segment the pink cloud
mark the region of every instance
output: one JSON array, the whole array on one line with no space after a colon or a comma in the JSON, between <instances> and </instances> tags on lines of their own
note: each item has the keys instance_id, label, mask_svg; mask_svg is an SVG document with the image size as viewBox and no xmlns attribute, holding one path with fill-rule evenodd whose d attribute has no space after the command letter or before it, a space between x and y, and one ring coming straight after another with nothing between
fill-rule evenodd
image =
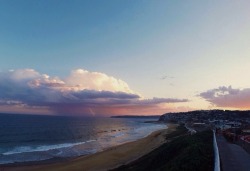
<instances>
[{"instance_id":1,"label":"pink cloud","mask_svg":"<svg viewBox=\"0 0 250 171\"><path fill-rule=\"evenodd\" d=\"M205 92L200 93L200 96L214 105L215 105L218 107L239 108L240 109L249 109L250 107L250 88L240 89L235 89L230 86L228 87L223 86L218 88L209 90Z\"/></svg>"}]
</instances>

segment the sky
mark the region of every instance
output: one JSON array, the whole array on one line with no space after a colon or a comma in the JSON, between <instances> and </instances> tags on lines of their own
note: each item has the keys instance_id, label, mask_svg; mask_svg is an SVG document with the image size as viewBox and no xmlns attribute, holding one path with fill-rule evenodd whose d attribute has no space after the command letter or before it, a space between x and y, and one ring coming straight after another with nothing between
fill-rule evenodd
<instances>
[{"instance_id":1,"label":"sky","mask_svg":"<svg viewBox=\"0 0 250 171\"><path fill-rule=\"evenodd\" d=\"M105 116L127 114L150 115L193 110L221 109L244 110L250 109L250 81L249 77L250 69L250 2L241 0L201 1L196 0L184 1L161 0L157 1L144 0L140 1L100 0L83 1L79 0L45 0L41 1L27 0L0 0L0 112L61 115L72 115Z\"/></svg>"}]
</instances>

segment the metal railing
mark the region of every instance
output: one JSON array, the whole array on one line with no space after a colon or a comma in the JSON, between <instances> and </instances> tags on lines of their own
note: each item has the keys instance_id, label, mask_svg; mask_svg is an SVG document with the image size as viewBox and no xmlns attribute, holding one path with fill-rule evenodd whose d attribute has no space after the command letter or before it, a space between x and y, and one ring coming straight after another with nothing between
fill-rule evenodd
<instances>
[{"instance_id":1,"label":"metal railing","mask_svg":"<svg viewBox=\"0 0 250 171\"><path fill-rule=\"evenodd\" d=\"M220 160L218 147L216 137L215 135L215 131L213 129L213 140L214 154L215 158L214 161L214 171L220 171Z\"/></svg>"}]
</instances>

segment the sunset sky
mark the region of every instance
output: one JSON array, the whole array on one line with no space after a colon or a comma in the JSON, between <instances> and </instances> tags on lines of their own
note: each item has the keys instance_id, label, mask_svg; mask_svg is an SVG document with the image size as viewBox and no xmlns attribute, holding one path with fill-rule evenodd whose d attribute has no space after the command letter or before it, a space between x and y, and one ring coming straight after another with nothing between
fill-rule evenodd
<instances>
[{"instance_id":1,"label":"sunset sky","mask_svg":"<svg viewBox=\"0 0 250 171\"><path fill-rule=\"evenodd\" d=\"M0 112L63 115L105 116L124 114L162 114L168 112L173 112L204 109L237 109L246 110L250 108L250 0L220 0L200 1L196 0L184 1L160 0L156 1L146 0L141 1L127 0L93 0L89 1L75 0L45 0L41 1L27 0L0 0Z\"/></svg>"}]
</instances>

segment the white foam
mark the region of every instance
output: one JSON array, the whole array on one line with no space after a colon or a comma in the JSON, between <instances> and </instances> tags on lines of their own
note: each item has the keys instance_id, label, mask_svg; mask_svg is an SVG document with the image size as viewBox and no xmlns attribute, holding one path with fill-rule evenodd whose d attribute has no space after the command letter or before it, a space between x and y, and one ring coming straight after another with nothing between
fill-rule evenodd
<instances>
[{"instance_id":1,"label":"white foam","mask_svg":"<svg viewBox=\"0 0 250 171\"><path fill-rule=\"evenodd\" d=\"M145 137L151 134L152 132L163 129L165 129L168 127L164 124L152 124L154 125L149 125L141 127L134 129L135 134L139 137Z\"/></svg>"},{"instance_id":2,"label":"white foam","mask_svg":"<svg viewBox=\"0 0 250 171\"><path fill-rule=\"evenodd\" d=\"M117 138L125 135L125 134L121 132L119 133L114 134L111 136Z\"/></svg>"},{"instance_id":3,"label":"white foam","mask_svg":"<svg viewBox=\"0 0 250 171\"><path fill-rule=\"evenodd\" d=\"M36 147L26 146L17 147L10 151L8 151L2 154L5 155L9 155L22 153L33 152L39 152L52 150L56 149L67 148L83 144L93 142L97 140L87 140L89 141L74 143L67 143L51 145L45 145Z\"/></svg>"}]
</instances>

